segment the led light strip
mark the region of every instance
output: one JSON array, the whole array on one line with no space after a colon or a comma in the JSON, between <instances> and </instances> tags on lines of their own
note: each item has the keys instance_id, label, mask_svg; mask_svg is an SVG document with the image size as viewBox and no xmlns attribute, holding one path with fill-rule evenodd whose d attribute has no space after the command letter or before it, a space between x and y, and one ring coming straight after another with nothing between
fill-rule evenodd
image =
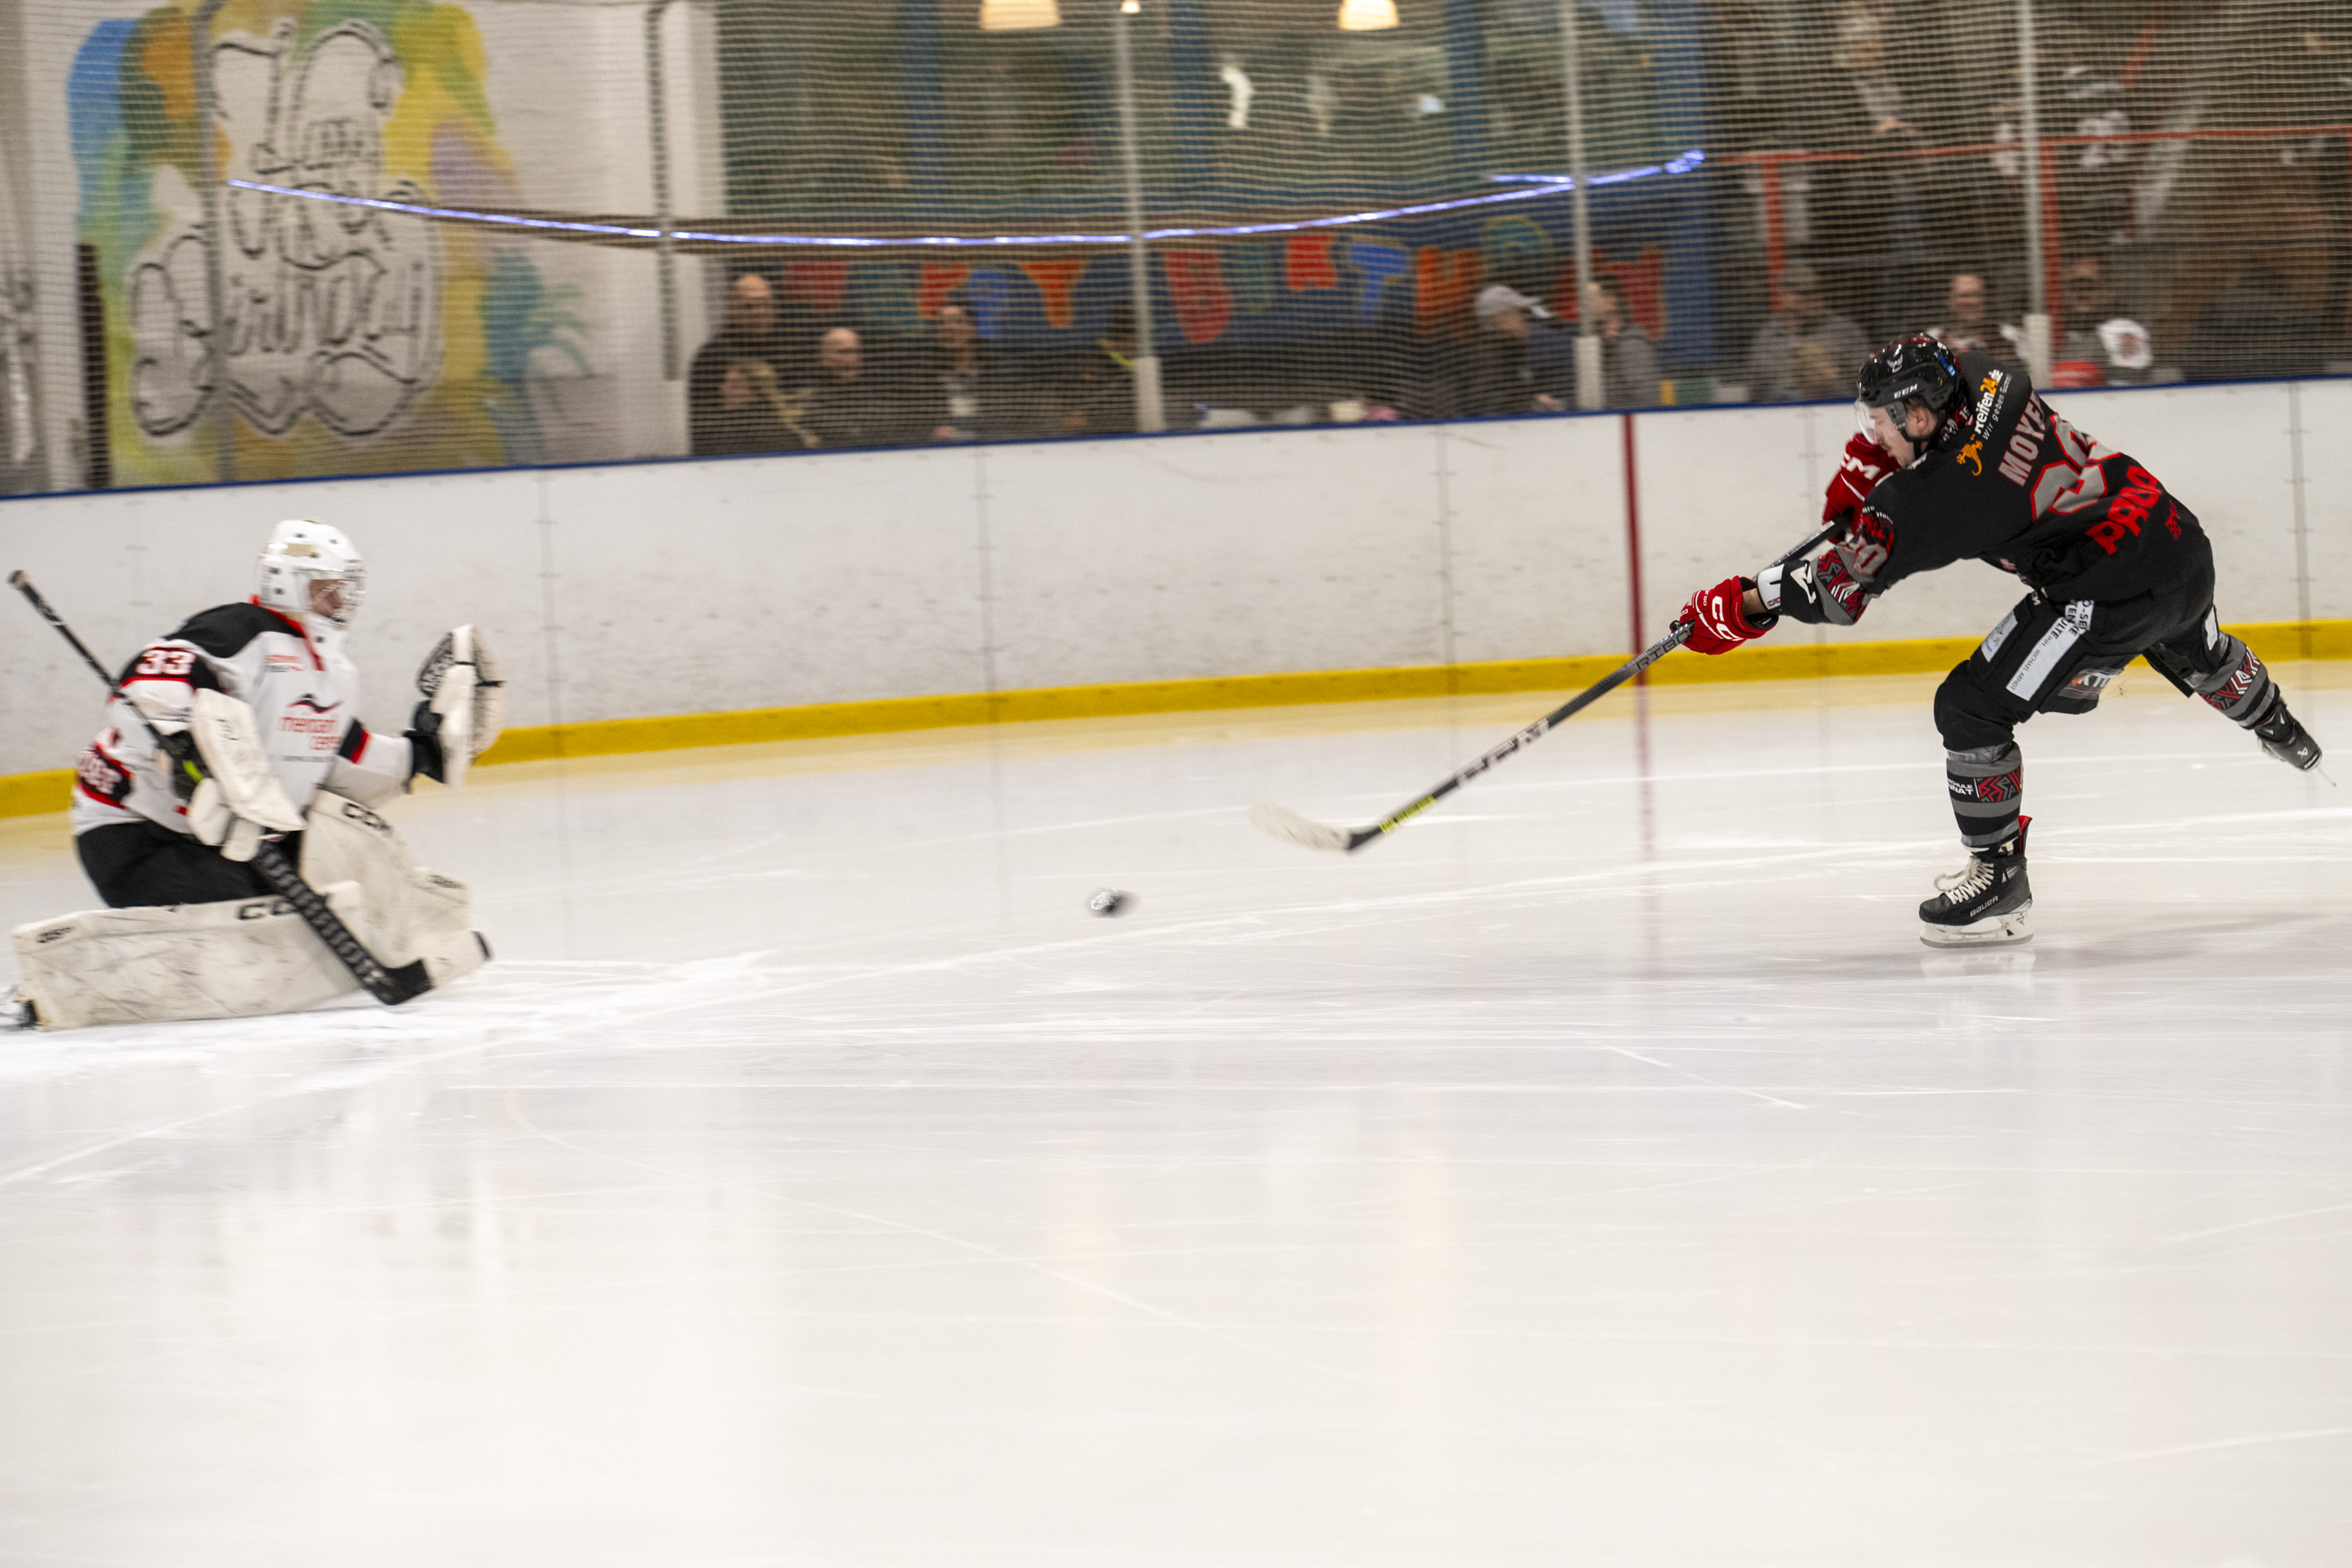
<instances>
[{"instance_id":1,"label":"led light strip","mask_svg":"<svg viewBox=\"0 0 2352 1568\"><path fill-rule=\"evenodd\" d=\"M1251 237L1369 224L1548 196L1574 188L1568 175L1498 174L1492 181L1526 185L1523 189L1321 218L1222 226L1175 227L1145 231L1146 240ZM872 237L727 234L674 227L667 231L670 240L751 246L845 248L948 247L992 247L1125 244L1133 238L1127 233L966 237ZM432 218L499 225L523 229L659 240L666 231L657 227L547 218L459 209L272 184L232 178L224 183L238 189ZM1706 162L1704 152L1695 149L1665 163L1588 176L1591 186L1601 186L1692 171Z\"/></svg>"}]
</instances>

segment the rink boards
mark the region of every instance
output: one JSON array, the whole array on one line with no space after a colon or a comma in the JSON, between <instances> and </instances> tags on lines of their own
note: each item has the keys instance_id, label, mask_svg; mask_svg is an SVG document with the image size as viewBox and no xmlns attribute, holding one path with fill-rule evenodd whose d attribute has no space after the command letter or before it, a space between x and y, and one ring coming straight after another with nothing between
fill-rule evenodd
<instances>
[{"instance_id":1,"label":"rink boards","mask_svg":"<svg viewBox=\"0 0 2352 1568\"><path fill-rule=\"evenodd\" d=\"M1815 405L530 469L29 498L0 502L0 565L26 569L109 661L202 605L245 596L257 541L277 518L315 515L352 531L370 558L369 593L352 653L372 681L362 715L380 729L404 726L412 666L451 623L488 628L509 673L511 742L491 760L1003 720L1581 684L1659 633L1691 589L1764 562L1805 535L1853 422L1848 405ZM2323 380L2057 395L2071 421L2152 467L2215 536L2224 621L2277 627L2279 655L2342 653L2352 586L2352 455L2325 436L2352 415L2352 383ZM1872 672L1946 663L2015 599L2013 580L1966 566L1889 597L1851 631L1786 627L1765 647L1720 662L1675 655L1663 679ZM0 815L57 809L95 710L94 682L29 613L1 619Z\"/></svg>"}]
</instances>

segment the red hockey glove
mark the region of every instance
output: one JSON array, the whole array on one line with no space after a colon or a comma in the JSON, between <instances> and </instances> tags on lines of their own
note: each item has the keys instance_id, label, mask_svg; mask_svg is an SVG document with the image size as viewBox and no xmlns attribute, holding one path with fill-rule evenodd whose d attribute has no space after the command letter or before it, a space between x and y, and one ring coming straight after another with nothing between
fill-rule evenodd
<instances>
[{"instance_id":1,"label":"red hockey glove","mask_svg":"<svg viewBox=\"0 0 2352 1568\"><path fill-rule=\"evenodd\" d=\"M1899 468L1893 456L1868 436L1858 432L1850 438L1844 455L1827 489L1822 516L1823 521L1832 521L1858 511L1874 486Z\"/></svg>"},{"instance_id":2,"label":"red hockey glove","mask_svg":"<svg viewBox=\"0 0 2352 1568\"><path fill-rule=\"evenodd\" d=\"M1675 624L1691 626L1693 629L1684 647L1710 656L1726 653L1768 631L1778 617L1766 617L1764 626L1750 626L1744 614L1743 596L1751 584L1746 578L1733 577L1692 595Z\"/></svg>"}]
</instances>

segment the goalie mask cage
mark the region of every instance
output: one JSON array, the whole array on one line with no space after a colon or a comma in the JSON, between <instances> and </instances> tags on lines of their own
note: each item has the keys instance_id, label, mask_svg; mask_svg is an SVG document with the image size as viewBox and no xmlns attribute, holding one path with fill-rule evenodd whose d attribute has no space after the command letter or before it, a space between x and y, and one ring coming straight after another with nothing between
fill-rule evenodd
<instances>
[{"instance_id":1,"label":"goalie mask cage","mask_svg":"<svg viewBox=\"0 0 2352 1568\"><path fill-rule=\"evenodd\" d=\"M2326 374L2339 359L2352 264L2352 6L2312 0L1955 0L1903 5L1789 0L16 0L0 26L0 492L1131 431L1517 414L1549 408L1843 398L1869 346L1921 327L2030 364L2056 385ZM1601 374L1580 385L1574 336L1591 324Z\"/></svg>"}]
</instances>

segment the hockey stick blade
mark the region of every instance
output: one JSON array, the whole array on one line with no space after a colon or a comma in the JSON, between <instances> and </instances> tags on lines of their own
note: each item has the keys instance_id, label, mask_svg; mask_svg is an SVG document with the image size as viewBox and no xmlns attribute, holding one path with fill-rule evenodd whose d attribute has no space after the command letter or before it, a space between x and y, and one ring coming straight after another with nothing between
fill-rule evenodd
<instances>
[{"instance_id":1,"label":"hockey stick blade","mask_svg":"<svg viewBox=\"0 0 2352 1568\"><path fill-rule=\"evenodd\" d=\"M1247 814L1252 824L1269 836L1314 849L1347 853L1378 831L1370 829L1353 832L1311 821L1282 805L1264 800L1255 803Z\"/></svg>"}]
</instances>

